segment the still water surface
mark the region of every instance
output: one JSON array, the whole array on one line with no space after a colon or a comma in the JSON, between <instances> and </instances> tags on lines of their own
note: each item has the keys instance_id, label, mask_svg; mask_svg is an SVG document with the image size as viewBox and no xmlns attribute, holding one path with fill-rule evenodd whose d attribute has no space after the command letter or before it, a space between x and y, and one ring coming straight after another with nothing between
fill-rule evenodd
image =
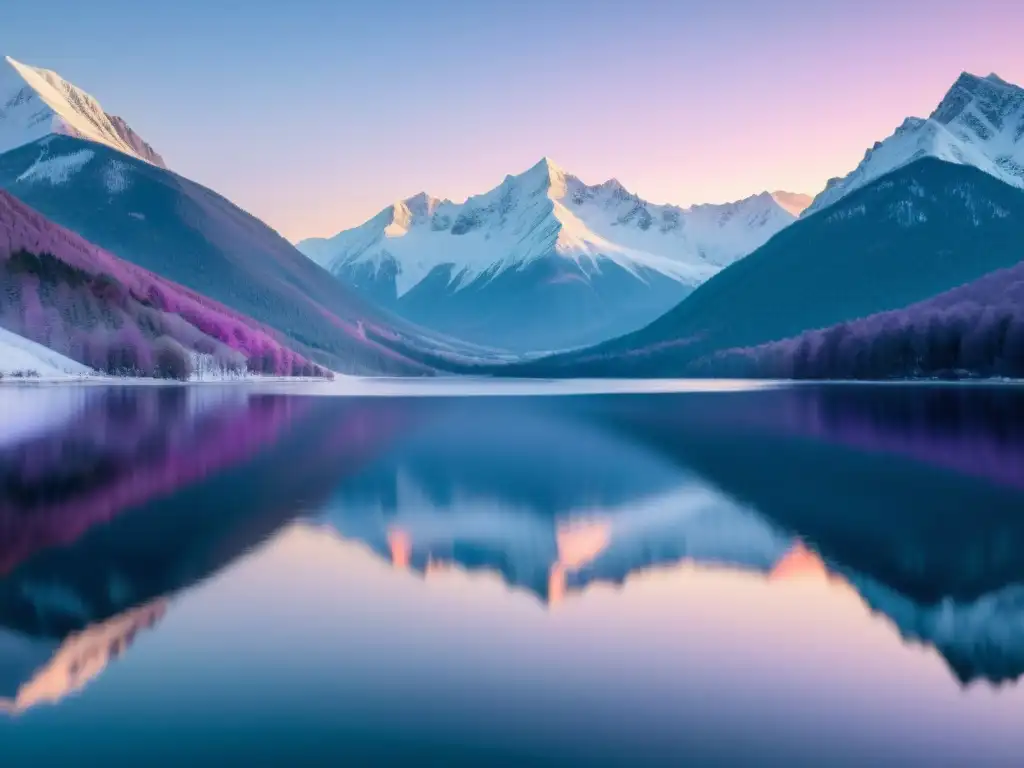
<instances>
[{"instance_id":1,"label":"still water surface","mask_svg":"<svg viewBox=\"0 0 1024 768\"><path fill-rule=\"evenodd\" d=\"M1024 545L1024 391L1015 388L834 386L705 393L478 398L343 398L264 393L243 388L0 388L0 758L5 766L234 764L559 765L1024 766Z\"/></svg>"}]
</instances>

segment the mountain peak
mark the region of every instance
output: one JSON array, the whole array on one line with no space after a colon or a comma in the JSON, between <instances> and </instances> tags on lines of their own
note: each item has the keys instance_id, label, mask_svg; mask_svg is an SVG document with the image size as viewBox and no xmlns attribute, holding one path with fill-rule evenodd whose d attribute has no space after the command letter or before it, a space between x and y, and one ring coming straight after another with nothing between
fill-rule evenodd
<instances>
[{"instance_id":1,"label":"mountain peak","mask_svg":"<svg viewBox=\"0 0 1024 768\"><path fill-rule=\"evenodd\" d=\"M524 186L531 193L543 191L553 198L559 198L565 194L567 174L555 163L545 156L539 161L524 172L518 175L511 175L506 177L506 183L518 184Z\"/></svg>"},{"instance_id":2,"label":"mountain peak","mask_svg":"<svg viewBox=\"0 0 1024 768\"><path fill-rule=\"evenodd\" d=\"M544 155L529 171L545 172L550 174L555 173L563 173L562 169L548 157Z\"/></svg>"},{"instance_id":3,"label":"mountain peak","mask_svg":"<svg viewBox=\"0 0 1024 768\"><path fill-rule=\"evenodd\" d=\"M981 116L992 122L997 122L1024 100L1024 90L1019 87L1004 80L994 73L982 78L968 72L962 72L932 114L931 119L943 124L951 123L961 116L969 106L977 102Z\"/></svg>"},{"instance_id":4,"label":"mountain peak","mask_svg":"<svg viewBox=\"0 0 1024 768\"><path fill-rule=\"evenodd\" d=\"M1024 89L992 74L984 78L963 71L928 119L909 117L887 139L875 143L866 153L860 164L847 176L830 180L825 189L802 214L807 217L835 203L846 195L884 175L924 158L932 157L947 162L972 166L1014 187L1024 187Z\"/></svg>"},{"instance_id":5,"label":"mountain peak","mask_svg":"<svg viewBox=\"0 0 1024 768\"><path fill-rule=\"evenodd\" d=\"M101 144L154 165L165 168L164 160L120 118L106 113L94 97L65 80L56 72L26 65L6 55L0 69L0 153L26 145L52 134L65 135Z\"/></svg>"},{"instance_id":6,"label":"mountain peak","mask_svg":"<svg viewBox=\"0 0 1024 768\"><path fill-rule=\"evenodd\" d=\"M431 215L436 207L442 202L425 191L422 191L414 195L401 201L401 203L413 216L422 217Z\"/></svg>"},{"instance_id":7,"label":"mountain peak","mask_svg":"<svg viewBox=\"0 0 1024 768\"><path fill-rule=\"evenodd\" d=\"M566 175L564 170L549 158L545 156L540 159L536 164L526 171L523 175L540 177L555 178Z\"/></svg>"},{"instance_id":8,"label":"mountain peak","mask_svg":"<svg viewBox=\"0 0 1024 768\"><path fill-rule=\"evenodd\" d=\"M343 275L359 288L399 303L420 284L427 286L408 301L410 316L423 310L414 303L445 285L458 292L485 275L489 282L507 271L545 260L557 270L558 278L587 281L599 275L601 263L613 272L618 268L642 281L652 274L689 289L758 247L795 220L794 207L806 206L807 196L766 192L742 202L685 207L668 204L654 204L626 191L616 178L591 186L545 157L523 172L507 175L496 187L457 203L436 200L423 193L389 207L370 220L327 239L304 240L297 247L336 275ZM437 268L446 282L426 280ZM417 212L430 208L429 217Z\"/></svg>"}]
</instances>

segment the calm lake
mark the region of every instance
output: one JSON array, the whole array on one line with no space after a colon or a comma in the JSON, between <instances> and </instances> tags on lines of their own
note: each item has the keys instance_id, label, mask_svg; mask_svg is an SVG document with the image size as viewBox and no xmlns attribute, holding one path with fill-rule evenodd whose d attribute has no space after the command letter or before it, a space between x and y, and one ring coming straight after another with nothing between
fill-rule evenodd
<instances>
[{"instance_id":1,"label":"calm lake","mask_svg":"<svg viewBox=\"0 0 1024 768\"><path fill-rule=\"evenodd\" d=\"M480 397L329 397L288 388L37 386L0 388L0 759L4 765L425 765L1024 766L1024 501L1024 389L1007 386L812 386L661 393Z\"/></svg>"}]
</instances>

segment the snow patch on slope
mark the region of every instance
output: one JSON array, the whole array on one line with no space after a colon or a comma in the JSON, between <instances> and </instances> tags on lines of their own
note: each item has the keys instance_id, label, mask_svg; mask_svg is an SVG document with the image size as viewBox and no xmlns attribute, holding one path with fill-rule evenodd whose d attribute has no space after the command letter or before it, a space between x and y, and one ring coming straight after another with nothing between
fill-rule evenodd
<instances>
[{"instance_id":1,"label":"snow patch on slope","mask_svg":"<svg viewBox=\"0 0 1024 768\"><path fill-rule=\"evenodd\" d=\"M983 79L964 72L928 119L910 117L888 138L869 149L861 163L847 177L830 179L825 189L802 214L807 216L824 209L856 190L889 173L924 157L934 157L947 162L973 166L1012 186L1024 189L1024 89L1008 83L993 75Z\"/></svg>"},{"instance_id":2,"label":"snow patch on slope","mask_svg":"<svg viewBox=\"0 0 1024 768\"><path fill-rule=\"evenodd\" d=\"M161 157L120 118L106 113L92 96L66 81L54 72L25 65L6 56L4 63L0 63L0 153L35 142L51 134L65 135L96 142L160 167L166 167Z\"/></svg>"},{"instance_id":3,"label":"snow patch on slope","mask_svg":"<svg viewBox=\"0 0 1024 768\"><path fill-rule=\"evenodd\" d=\"M627 191L616 179L591 187L545 158L521 175L507 177L498 187L459 204L422 193L391 205L364 224L327 239L309 239L298 244L299 250L334 273L359 265L369 265L376 271L393 267L399 297L409 291L439 267L449 267L448 279L457 289L551 255L574 262L584 276L600 270L602 262L612 262L643 279L644 271L652 270L690 287L701 283L727 265L753 251L796 218L769 192L726 205L702 205L688 208L650 203Z\"/></svg>"},{"instance_id":4,"label":"snow patch on slope","mask_svg":"<svg viewBox=\"0 0 1024 768\"><path fill-rule=\"evenodd\" d=\"M47 157L45 152L25 171L17 178L17 182L44 182L53 185L61 185L65 183L93 159L96 154L91 150L81 150L68 155L53 157Z\"/></svg>"},{"instance_id":5,"label":"snow patch on slope","mask_svg":"<svg viewBox=\"0 0 1024 768\"><path fill-rule=\"evenodd\" d=\"M91 369L32 341L4 329L0 328L0 376L5 378L35 374L32 378L53 379L62 379L82 376L94 373Z\"/></svg>"},{"instance_id":6,"label":"snow patch on slope","mask_svg":"<svg viewBox=\"0 0 1024 768\"><path fill-rule=\"evenodd\" d=\"M117 160L113 160L106 165L103 172L103 179L105 188L112 194L120 194L126 191L130 185L130 168L128 164Z\"/></svg>"}]
</instances>

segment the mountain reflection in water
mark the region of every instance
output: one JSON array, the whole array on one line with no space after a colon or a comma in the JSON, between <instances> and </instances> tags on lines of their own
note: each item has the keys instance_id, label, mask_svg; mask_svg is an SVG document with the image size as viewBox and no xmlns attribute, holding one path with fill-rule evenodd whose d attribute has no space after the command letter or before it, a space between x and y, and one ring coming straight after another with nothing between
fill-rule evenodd
<instances>
[{"instance_id":1,"label":"mountain reflection in water","mask_svg":"<svg viewBox=\"0 0 1024 768\"><path fill-rule=\"evenodd\" d=\"M775 592L815 584L819 623L836 620L828 605L860 605L860 621L889 627L892 640L935 652L945 661L949 686L1004 685L1024 675L1024 392L1018 388L806 386L739 392L534 398L335 398L261 393L237 388L11 388L0 390L0 416L13 426L0 439L0 711L15 715L2 739L32 710L85 721L90 705L106 696L160 697L161 691L135 688L131 681L160 660L144 655L103 693L99 675L137 641L159 645L189 675L174 649L199 642L179 629L174 615L228 587L247 627L265 615L292 614L280 593L318 567L314 549L354 574L330 590L308 587L321 623L379 599L379 615L349 630L372 644L351 649L370 664L376 630L416 635L424 630L414 608L392 606L359 550L419 587L424 610L445 591L460 595L478 576L501 581L509 601L539 604L553 615L528 621L538 642L559 650L574 619L569 605L600 604L608 629L652 607L642 595L661 579L674 580L655 610L666 621L694 584L707 584L698 597L723 615L740 602L732 575L753 579ZM516 755L628 763L630 734L642 725L621 719L620 742L590 754L582 724L558 737L512 738L534 721L488 701L502 725L443 738L483 748L505 743ZM430 663L429 642L402 664L456 702L471 696L452 660ZM646 737L652 759L698 743L709 763L724 745L708 746L709 730L676 726ZM245 683L271 710L281 680L253 662ZM769 649L770 620L750 614L747 665ZM382 734L400 727L409 747L442 749L409 723L372 722ZM280 659L323 629L316 623L275 638ZM310 669L288 684L310 688L305 707L326 706ZM507 692L516 700L555 684L543 673ZM993 754L1024 744L1017 735L1000 732ZM656 684L678 692L692 688L694 681L667 677ZM855 667L881 651L873 646L844 659ZM602 644L599 630L574 639L580 649ZM296 548L310 550L282 571L279 560ZM519 615L520 609L504 603L492 607L498 616ZM539 652L524 635L519 655ZM871 747L850 724L850 742ZM23 755L33 754L31 736L23 736ZM456 619L442 612L437 633ZM196 671L190 679L201 689L208 681ZM911 663L910 649L891 664ZM247 721L224 714L236 729ZM755 717L748 701L740 719ZM566 690L582 692L582 677Z\"/></svg>"}]
</instances>

